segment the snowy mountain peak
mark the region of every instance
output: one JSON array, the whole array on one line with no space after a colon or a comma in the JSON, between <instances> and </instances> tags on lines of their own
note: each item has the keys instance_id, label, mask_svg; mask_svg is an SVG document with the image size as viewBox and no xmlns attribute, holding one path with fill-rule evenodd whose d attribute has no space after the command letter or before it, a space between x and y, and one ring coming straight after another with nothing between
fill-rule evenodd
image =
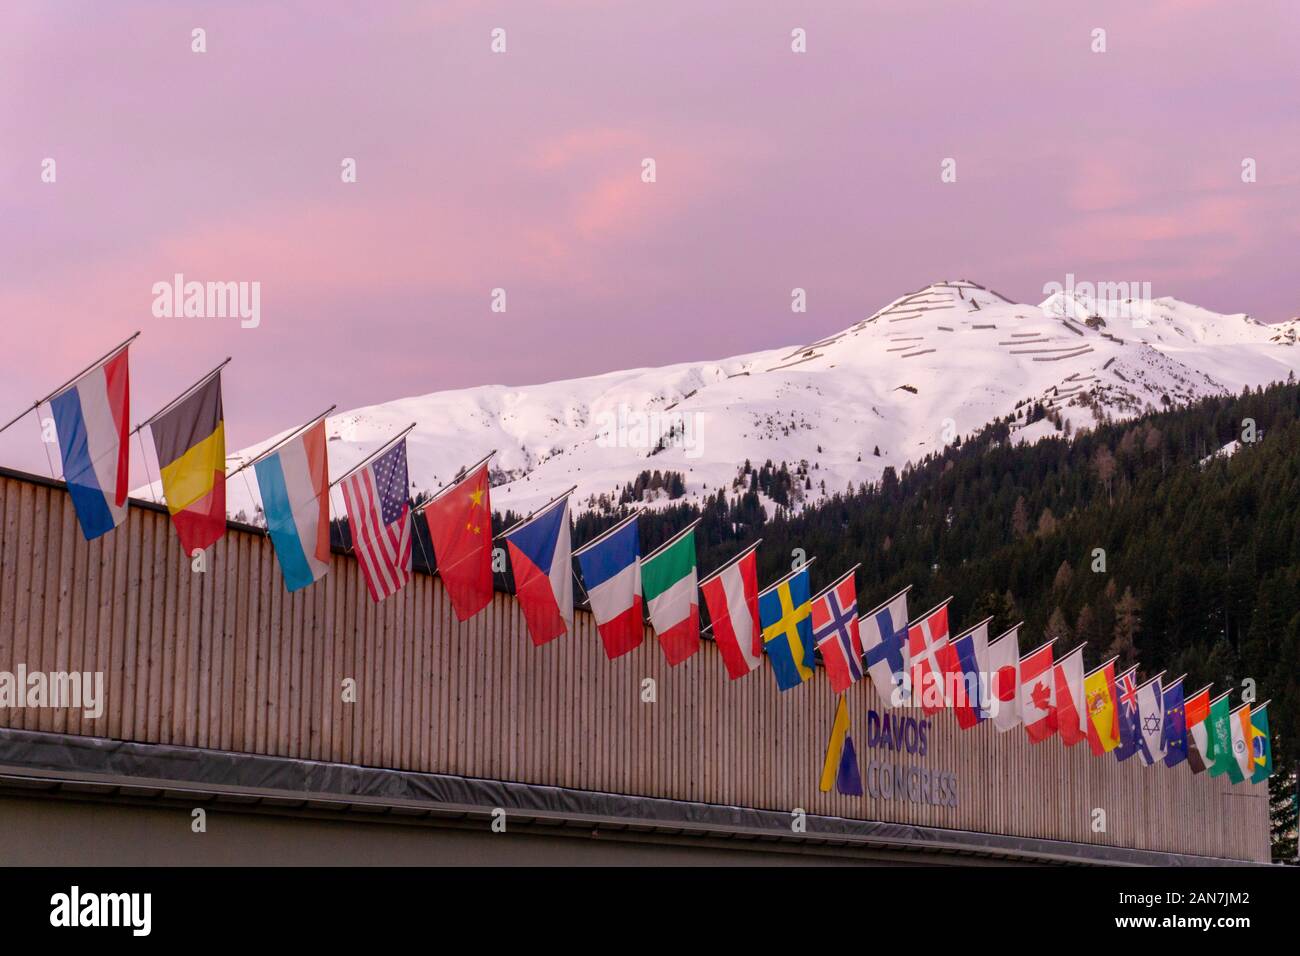
<instances>
[{"instance_id":1,"label":"snowy mountain peak","mask_svg":"<svg viewBox=\"0 0 1300 956\"><path fill-rule=\"evenodd\" d=\"M1023 304L964 278L937 282L903 296L843 330L802 344L719 360L612 372L581 379L520 387L496 385L428 394L337 414L328 421L331 471L339 475L414 420L408 447L413 491L433 491L455 478L459 470L495 447L493 508L524 513L576 483L579 508L613 504L642 471L680 472L687 500L699 500L721 488L738 495L742 463L785 465L795 475L783 497L791 508L879 477L889 465L899 470L990 422L1011 416L1019 441L1092 426L1099 415L1120 418L1198 397L1286 379L1300 362L1295 344L1300 319L1269 327L1243 314L1223 315L1171 298L1122 298L1078 288L1053 293L1039 305ZM232 514L254 515L255 504L239 486L230 488ZM232 457L232 466L274 441L278 436Z\"/></svg>"}]
</instances>

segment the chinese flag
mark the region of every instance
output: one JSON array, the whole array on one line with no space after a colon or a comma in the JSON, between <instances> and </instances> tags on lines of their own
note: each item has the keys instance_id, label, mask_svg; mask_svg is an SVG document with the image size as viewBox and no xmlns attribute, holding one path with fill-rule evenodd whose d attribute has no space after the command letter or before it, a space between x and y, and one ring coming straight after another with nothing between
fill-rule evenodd
<instances>
[{"instance_id":1,"label":"chinese flag","mask_svg":"<svg viewBox=\"0 0 1300 956\"><path fill-rule=\"evenodd\" d=\"M423 508L434 550L438 573L447 589L458 619L463 622L482 609L491 601L493 593L491 516L487 464L483 463Z\"/></svg>"}]
</instances>

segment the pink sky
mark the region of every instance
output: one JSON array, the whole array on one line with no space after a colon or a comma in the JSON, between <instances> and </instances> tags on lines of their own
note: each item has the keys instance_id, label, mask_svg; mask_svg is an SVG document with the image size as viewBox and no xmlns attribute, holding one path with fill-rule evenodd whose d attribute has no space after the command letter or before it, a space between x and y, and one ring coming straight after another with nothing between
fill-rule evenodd
<instances>
[{"instance_id":1,"label":"pink sky","mask_svg":"<svg viewBox=\"0 0 1300 956\"><path fill-rule=\"evenodd\" d=\"M228 433L232 450L338 402L342 409L442 389L500 382L522 384L630 367L718 357L814 339L855 322L898 295L940 278L969 277L1023 301L1039 302L1046 281L1150 281L1153 293L1274 321L1300 313L1299 3L1165 0L1062 4L1039 0L770 3L669 0L641 4L569 0L343 3L9 2L0 39L0 422L136 328L144 332L133 352L133 420L144 418L225 355ZM178 271L190 279L261 282L261 327L243 330L235 320L154 319L151 286ZM0 463L46 469L33 424L0 435ZM808 314L790 314L790 289L808 289ZM490 53L491 28L507 30L508 53ZM1258 183L1241 183L1242 157L1258 161ZM358 183L340 182L342 158L357 159ZM942 158L957 159L958 182L940 183ZM206 29L208 53L190 52L191 28ZM792 28L808 31L808 53L790 52ZM508 312L488 311L494 287L507 289ZM657 160L658 182L640 182L641 158ZM1107 30L1107 53L1090 52L1092 28ZM57 160L57 184L40 182L44 158Z\"/></svg>"}]
</instances>

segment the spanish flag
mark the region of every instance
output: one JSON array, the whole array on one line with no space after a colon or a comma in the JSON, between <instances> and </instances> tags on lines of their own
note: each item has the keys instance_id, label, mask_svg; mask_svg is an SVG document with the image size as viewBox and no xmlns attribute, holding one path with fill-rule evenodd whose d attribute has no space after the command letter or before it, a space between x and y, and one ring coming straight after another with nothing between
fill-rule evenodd
<instances>
[{"instance_id":1,"label":"spanish flag","mask_svg":"<svg viewBox=\"0 0 1300 956\"><path fill-rule=\"evenodd\" d=\"M207 549L223 536L226 525L225 496L225 446L221 384L219 371L152 421L150 425L159 464L166 503L186 555Z\"/></svg>"},{"instance_id":2,"label":"spanish flag","mask_svg":"<svg viewBox=\"0 0 1300 956\"><path fill-rule=\"evenodd\" d=\"M1086 675L1084 681L1084 693L1088 717L1088 743L1094 755L1098 756L1116 749L1119 743L1118 709L1116 702L1115 658L1112 659Z\"/></svg>"}]
</instances>

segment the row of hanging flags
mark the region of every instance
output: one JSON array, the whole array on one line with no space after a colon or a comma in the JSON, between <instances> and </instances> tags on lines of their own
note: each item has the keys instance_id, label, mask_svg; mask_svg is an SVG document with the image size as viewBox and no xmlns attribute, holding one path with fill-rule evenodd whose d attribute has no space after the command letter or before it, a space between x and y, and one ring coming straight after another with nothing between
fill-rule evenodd
<instances>
[{"instance_id":1,"label":"row of hanging flags","mask_svg":"<svg viewBox=\"0 0 1300 956\"><path fill-rule=\"evenodd\" d=\"M323 577L330 565L330 488L341 485L355 553L371 598L378 602L400 591L412 575L412 511L422 512L443 581L459 621L466 621L492 602L492 542L504 540L529 636L540 647L573 629L575 557L605 655L615 660L642 644L646 614L670 665L677 665L700 650L699 594L730 680L745 677L767 658L781 692L811 680L819 653L838 705L821 788L861 793L844 692L868 675L885 707L919 706L928 716L948 708L964 730L989 720L1002 733L1021 726L1034 744L1056 735L1067 747L1086 742L1094 754L1175 766L1186 761L1194 772L1258 782L1272 773L1266 704L1230 707L1228 691L1213 697L1210 685L1186 695L1182 677L1165 681L1163 672L1139 682L1136 665L1117 673L1117 657L1085 673L1082 644L1056 658L1053 640L1021 656L1017 626L990 642L987 620L951 637L946 600L909 623L907 588L861 616L857 612L856 565L813 595L809 559L760 591L755 542L701 580L697 575L695 521L648 555L641 555L637 511L573 552L568 490L494 538L491 529L488 455L415 509L410 506L406 438L412 424L331 484L324 422L331 408L230 473L254 468L270 539L289 592L305 588ZM89 541L114 529L126 517L129 403L128 347L139 332L25 413L51 405L66 481L82 532ZM131 432L151 428L166 505L186 555L207 549L224 535L226 467L221 372L228 359Z\"/></svg>"}]
</instances>

